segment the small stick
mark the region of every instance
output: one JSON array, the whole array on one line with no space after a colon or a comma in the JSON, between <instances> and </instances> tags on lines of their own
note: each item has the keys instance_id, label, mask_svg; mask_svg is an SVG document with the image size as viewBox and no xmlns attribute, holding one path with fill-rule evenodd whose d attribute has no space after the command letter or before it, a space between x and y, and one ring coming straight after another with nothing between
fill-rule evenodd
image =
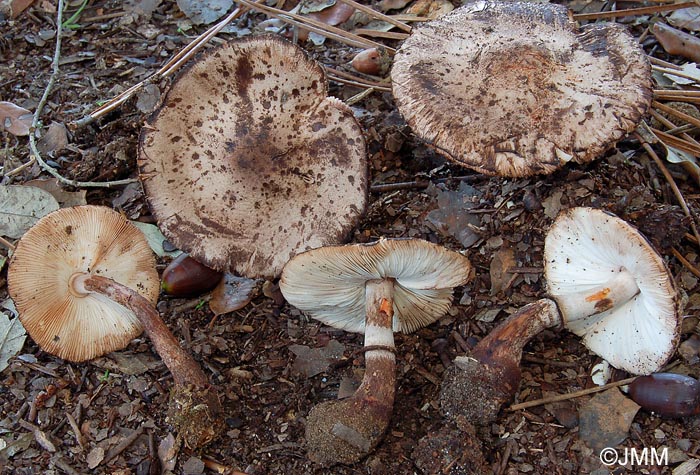
<instances>
[{"instance_id":1,"label":"small stick","mask_svg":"<svg viewBox=\"0 0 700 475\"><path fill-rule=\"evenodd\" d=\"M390 39L395 40L402 41L409 37L410 35L406 33L394 32L386 32L384 31L365 28L358 28L353 30L355 34L367 36L372 37Z\"/></svg>"},{"instance_id":2,"label":"small stick","mask_svg":"<svg viewBox=\"0 0 700 475\"><path fill-rule=\"evenodd\" d=\"M378 90L386 90L391 91L391 85L387 82L381 82L368 80L354 75L350 73L344 71L338 70L328 66L322 66L328 75L331 75L357 82L367 86L364 87L370 87L374 88Z\"/></svg>"},{"instance_id":3,"label":"small stick","mask_svg":"<svg viewBox=\"0 0 700 475\"><path fill-rule=\"evenodd\" d=\"M106 465L107 463L120 454L136 441L144 432L144 426L140 426L139 428L135 430L128 436L124 439L116 446L109 450L105 457L101 463Z\"/></svg>"},{"instance_id":4,"label":"small stick","mask_svg":"<svg viewBox=\"0 0 700 475\"><path fill-rule=\"evenodd\" d=\"M412 32L411 31L411 27L408 25L390 16L384 14L373 9L369 7L359 3L353 0L340 0L341 2L351 6L367 14L376 19L387 22L408 33Z\"/></svg>"},{"instance_id":5,"label":"small stick","mask_svg":"<svg viewBox=\"0 0 700 475\"><path fill-rule=\"evenodd\" d=\"M687 269L697 277L700 278L700 271L694 266L675 248L671 248L672 253Z\"/></svg>"},{"instance_id":6,"label":"small stick","mask_svg":"<svg viewBox=\"0 0 700 475\"><path fill-rule=\"evenodd\" d=\"M358 36L336 27L328 25L320 21L261 4L253 3L248 0L237 0L237 2L250 8L298 27L318 33L334 40L342 42L351 46L366 48L376 47L385 49L388 53L393 55L396 51L394 49L368 39Z\"/></svg>"},{"instance_id":7,"label":"small stick","mask_svg":"<svg viewBox=\"0 0 700 475\"><path fill-rule=\"evenodd\" d=\"M577 21L615 18L634 15L644 15L693 7L698 5L694 2L683 2L685 3L671 4L665 4L657 6L644 7L610 11L602 12L579 14L574 14L573 18Z\"/></svg>"},{"instance_id":8,"label":"small stick","mask_svg":"<svg viewBox=\"0 0 700 475\"><path fill-rule=\"evenodd\" d=\"M85 439L74 417L70 413L66 413L66 418L71 428L74 433L76 440L83 451L85 447Z\"/></svg>"},{"instance_id":9,"label":"small stick","mask_svg":"<svg viewBox=\"0 0 700 475\"><path fill-rule=\"evenodd\" d=\"M14 252L15 248L15 247L12 243L1 236L0 237L0 244L6 247L6 248L12 252Z\"/></svg>"},{"instance_id":10,"label":"small stick","mask_svg":"<svg viewBox=\"0 0 700 475\"><path fill-rule=\"evenodd\" d=\"M428 188L430 184L445 183L452 180L459 181L463 181L471 184L481 178L479 175L470 175L468 176L463 176L437 179L432 181L428 180L420 180L408 182L404 182L370 185L370 192L379 193L384 193L398 190L413 189L417 189L419 190Z\"/></svg>"},{"instance_id":11,"label":"small stick","mask_svg":"<svg viewBox=\"0 0 700 475\"><path fill-rule=\"evenodd\" d=\"M674 69L666 67L663 67L652 65L652 70L662 73L668 74L674 76L680 77L691 80L697 82L698 78L679 70Z\"/></svg>"},{"instance_id":12,"label":"small stick","mask_svg":"<svg viewBox=\"0 0 700 475\"><path fill-rule=\"evenodd\" d=\"M700 128L700 120L692 116L660 102L656 101L652 101L652 106L663 112L664 112L693 125Z\"/></svg>"},{"instance_id":13,"label":"small stick","mask_svg":"<svg viewBox=\"0 0 700 475\"><path fill-rule=\"evenodd\" d=\"M654 133L661 143L681 150L696 156L700 154L700 145L697 145L683 139L657 129L651 128L649 129Z\"/></svg>"},{"instance_id":14,"label":"small stick","mask_svg":"<svg viewBox=\"0 0 700 475\"><path fill-rule=\"evenodd\" d=\"M201 459L206 468L219 474L226 475L247 475L246 473L233 469L208 458L203 458Z\"/></svg>"},{"instance_id":15,"label":"small stick","mask_svg":"<svg viewBox=\"0 0 700 475\"><path fill-rule=\"evenodd\" d=\"M691 217L690 227L698 241L700 241L700 234L696 225L695 221L681 192L670 173L663 163L663 162L650 145L638 132L633 132L633 136L639 140L646 152L650 155L662 172L672 189L676 197L686 216Z\"/></svg>"},{"instance_id":16,"label":"small stick","mask_svg":"<svg viewBox=\"0 0 700 475\"><path fill-rule=\"evenodd\" d=\"M552 396L548 397L512 405L508 409L508 411L514 412L518 410L555 402L563 401L602 391L615 387L623 386L632 383L637 377L632 377L615 382L606 384L601 386L594 387L565 394Z\"/></svg>"}]
</instances>

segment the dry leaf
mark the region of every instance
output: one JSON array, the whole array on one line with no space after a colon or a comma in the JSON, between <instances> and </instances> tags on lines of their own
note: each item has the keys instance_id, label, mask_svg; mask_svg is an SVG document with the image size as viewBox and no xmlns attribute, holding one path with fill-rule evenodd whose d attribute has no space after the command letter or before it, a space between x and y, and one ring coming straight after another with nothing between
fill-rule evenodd
<instances>
[{"instance_id":1,"label":"dry leaf","mask_svg":"<svg viewBox=\"0 0 700 475\"><path fill-rule=\"evenodd\" d=\"M52 121L48 128L40 140L37 146L41 153L45 155L52 155L65 149L68 144L68 140L67 129L64 124L58 122Z\"/></svg>"},{"instance_id":2,"label":"dry leaf","mask_svg":"<svg viewBox=\"0 0 700 475\"><path fill-rule=\"evenodd\" d=\"M8 316L0 312L0 373L8 366L8 360L20 352L26 339L26 332L18 318L10 320Z\"/></svg>"},{"instance_id":3,"label":"dry leaf","mask_svg":"<svg viewBox=\"0 0 700 475\"><path fill-rule=\"evenodd\" d=\"M205 1L195 0L177 0L178 7L195 25L204 24L210 24L218 20L226 14L233 4L233 0L209 0Z\"/></svg>"},{"instance_id":4,"label":"dry leaf","mask_svg":"<svg viewBox=\"0 0 700 475\"><path fill-rule=\"evenodd\" d=\"M28 110L18 106L10 102L4 101L0 101L0 127L2 127L8 132L16 136L25 136L29 134L32 121L34 115Z\"/></svg>"},{"instance_id":5,"label":"dry leaf","mask_svg":"<svg viewBox=\"0 0 700 475\"><path fill-rule=\"evenodd\" d=\"M175 469L175 468L179 451L179 444L177 439L170 433L163 439L162 439L158 447L158 456L161 462L162 474Z\"/></svg>"},{"instance_id":6,"label":"dry leaf","mask_svg":"<svg viewBox=\"0 0 700 475\"><path fill-rule=\"evenodd\" d=\"M87 455L86 459L88 466L91 470L95 468L103 461L105 456L105 452L104 448L98 446L93 448Z\"/></svg>"},{"instance_id":7,"label":"dry leaf","mask_svg":"<svg viewBox=\"0 0 700 475\"><path fill-rule=\"evenodd\" d=\"M655 22L652 28L652 32L666 52L673 55L679 55L696 62L700 62L700 38L699 38L660 22Z\"/></svg>"},{"instance_id":8,"label":"dry leaf","mask_svg":"<svg viewBox=\"0 0 700 475\"><path fill-rule=\"evenodd\" d=\"M15 239L19 238L42 217L52 211L59 209L59 205L56 199L49 193L37 187L17 185L0 186L0 235Z\"/></svg>"},{"instance_id":9,"label":"dry leaf","mask_svg":"<svg viewBox=\"0 0 700 475\"><path fill-rule=\"evenodd\" d=\"M211 292L211 298L209 302L209 307L216 316L237 310L247 305L253 297L256 286L256 280L237 276L226 272L223 277L215 289Z\"/></svg>"},{"instance_id":10,"label":"dry leaf","mask_svg":"<svg viewBox=\"0 0 700 475\"><path fill-rule=\"evenodd\" d=\"M332 339L325 347L317 348L313 348L303 345L290 345L289 350L297 356L293 364L293 369L307 377L312 377L326 370L331 363L338 360L342 356L345 349L344 345Z\"/></svg>"},{"instance_id":11,"label":"dry leaf","mask_svg":"<svg viewBox=\"0 0 700 475\"><path fill-rule=\"evenodd\" d=\"M612 388L608 390L598 394L582 407L579 412L579 419L580 423L579 436L589 447L597 451L607 447L614 447L622 442L627 438L630 426L636 414L640 408L636 403L622 394L618 388Z\"/></svg>"},{"instance_id":12,"label":"dry leaf","mask_svg":"<svg viewBox=\"0 0 700 475\"><path fill-rule=\"evenodd\" d=\"M73 192L63 189L57 179L34 179L24 183L25 186L32 186L43 189L51 194L58 202L61 207L69 207L83 205L87 204L86 199L86 190L81 190Z\"/></svg>"},{"instance_id":13,"label":"dry leaf","mask_svg":"<svg viewBox=\"0 0 700 475\"><path fill-rule=\"evenodd\" d=\"M515 253L513 249L508 247L503 247L495 252L490 265L490 272L491 284L490 295L495 295L500 293L506 289L511 281L513 274L508 272L509 268L516 267Z\"/></svg>"}]
</instances>

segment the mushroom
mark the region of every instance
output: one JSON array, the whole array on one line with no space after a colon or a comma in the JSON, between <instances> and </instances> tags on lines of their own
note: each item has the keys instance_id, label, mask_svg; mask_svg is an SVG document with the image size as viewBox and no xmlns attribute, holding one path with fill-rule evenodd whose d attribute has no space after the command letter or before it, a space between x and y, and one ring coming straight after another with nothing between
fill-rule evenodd
<instances>
[{"instance_id":1,"label":"mushroom","mask_svg":"<svg viewBox=\"0 0 700 475\"><path fill-rule=\"evenodd\" d=\"M178 247L206 266L252 278L275 278L292 255L311 248L342 243L364 210L367 200L367 171L365 143L361 129L350 108L339 100L327 96L327 81L323 69L299 47L277 36L259 36L231 41L202 55L175 80L160 109L154 113L141 133L138 160L141 178L151 209L163 233Z\"/></svg>"},{"instance_id":2,"label":"mushroom","mask_svg":"<svg viewBox=\"0 0 700 475\"><path fill-rule=\"evenodd\" d=\"M584 344L615 367L637 375L647 375L658 371L674 353L680 337L680 303L672 276L665 263L652 246L632 225L613 215L598 209L579 207L561 212L546 235L544 251L545 275L549 295L556 301L565 327L582 338Z\"/></svg>"},{"instance_id":3,"label":"mushroom","mask_svg":"<svg viewBox=\"0 0 700 475\"><path fill-rule=\"evenodd\" d=\"M366 367L361 385L351 397L343 400L327 401L314 407L307 418L306 437L310 459L324 465L355 462L371 451L381 440L388 426L393 408L395 389L395 358L394 331L410 332L429 324L443 315L451 305L453 287L464 284L469 278L471 266L467 258L458 253L419 239L384 239L368 245L358 244L314 249L295 256L284 267L280 282L282 293L289 302L327 325L365 335L364 348Z\"/></svg>"},{"instance_id":4,"label":"mushroom","mask_svg":"<svg viewBox=\"0 0 700 475\"><path fill-rule=\"evenodd\" d=\"M215 438L222 428L220 403L201 368L180 346L160 317L154 306L158 298L159 282L153 255L143 234L120 214L106 207L87 205L57 210L43 217L21 238L14 252L8 272L8 290L18 310L20 320L36 343L44 350L67 360L81 362L122 348L144 330L173 376L174 381L169 410L169 418L186 444L191 447L202 446Z\"/></svg>"},{"instance_id":5,"label":"mushroom","mask_svg":"<svg viewBox=\"0 0 700 475\"><path fill-rule=\"evenodd\" d=\"M450 160L486 174L515 177L552 172L569 161L586 163L599 156L638 125L652 103L652 83L650 65L638 41L619 24L607 23L578 27L564 6L547 3L477 1L466 4L441 18L416 27L395 55L391 73L393 93L399 110L416 135Z\"/></svg>"},{"instance_id":6,"label":"mushroom","mask_svg":"<svg viewBox=\"0 0 700 475\"><path fill-rule=\"evenodd\" d=\"M546 282L551 300L545 298L524 307L500 324L479 342L468 357L458 357L446 371L441 388L441 407L445 415L451 418L462 416L474 423L483 425L494 420L501 406L512 399L518 388L520 380L519 365L523 348L532 338L546 328L562 326L580 336L587 347L616 367L634 374L650 374L658 371L673 354L679 339L680 321L677 295L672 277L663 260L641 234L628 223L606 212L591 208L573 208L560 213L546 236L544 253Z\"/></svg>"}]
</instances>

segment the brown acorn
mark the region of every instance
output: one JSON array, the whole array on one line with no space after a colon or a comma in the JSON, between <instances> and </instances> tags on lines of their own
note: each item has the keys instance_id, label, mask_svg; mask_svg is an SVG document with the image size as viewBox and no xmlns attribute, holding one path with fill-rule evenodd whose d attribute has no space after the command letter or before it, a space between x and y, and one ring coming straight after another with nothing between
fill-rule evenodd
<instances>
[{"instance_id":1,"label":"brown acorn","mask_svg":"<svg viewBox=\"0 0 700 475\"><path fill-rule=\"evenodd\" d=\"M666 417L685 417L700 414L700 382L692 377L673 373L657 373L651 375L638 377L629 386L630 397L643 408Z\"/></svg>"},{"instance_id":2,"label":"brown acorn","mask_svg":"<svg viewBox=\"0 0 700 475\"><path fill-rule=\"evenodd\" d=\"M165 269L162 275L161 288L165 293L173 296L182 297L198 295L208 291L216 287L221 279L223 274L200 263L188 255L184 253L174 259Z\"/></svg>"}]
</instances>

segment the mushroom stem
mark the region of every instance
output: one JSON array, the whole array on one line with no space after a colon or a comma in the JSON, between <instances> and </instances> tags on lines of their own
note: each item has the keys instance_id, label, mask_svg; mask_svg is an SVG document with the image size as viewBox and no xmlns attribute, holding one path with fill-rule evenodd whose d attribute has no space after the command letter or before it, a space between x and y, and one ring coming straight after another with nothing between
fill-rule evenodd
<instances>
[{"instance_id":1,"label":"mushroom stem","mask_svg":"<svg viewBox=\"0 0 700 475\"><path fill-rule=\"evenodd\" d=\"M512 400L519 386L521 377L520 364L523 348L535 336L545 329L561 324L561 317L553 300L542 299L525 306L500 324L475 346L470 357L457 357L452 365L446 370L441 389L440 400L443 413L448 417L456 421L461 417L474 424L484 425L494 421L502 405Z\"/></svg>"},{"instance_id":2,"label":"mushroom stem","mask_svg":"<svg viewBox=\"0 0 700 475\"><path fill-rule=\"evenodd\" d=\"M325 465L356 462L369 453L382 439L387 429L393 410L395 390L395 364L393 328L393 299L394 279L383 279L367 282L366 288L365 360L366 366L362 383L352 396L343 400L327 401L318 405L311 410L307 419L306 436L309 458L318 463Z\"/></svg>"},{"instance_id":3,"label":"mushroom stem","mask_svg":"<svg viewBox=\"0 0 700 475\"><path fill-rule=\"evenodd\" d=\"M562 315L565 315L568 322L568 328L576 334L581 335L575 328L577 320L600 313L621 305L635 297L640 291L635 279L631 272L623 267L612 278L603 284L574 293L567 293L565 298L558 298L554 295ZM559 294L559 288L551 293Z\"/></svg>"},{"instance_id":4,"label":"mushroom stem","mask_svg":"<svg viewBox=\"0 0 700 475\"><path fill-rule=\"evenodd\" d=\"M187 446L193 448L205 445L217 437L223 428L222 410L218 397L201 368L197 363L179 344L150 302L135 291L109 278L102 276L80 273L71 277L71 284L77 293L93 292L101 294L131 310L138 318L155 349L173 376L174 384L171 394L169 410L169 418L178 431L179 435Z\"/></svg>"}]
</instances>

